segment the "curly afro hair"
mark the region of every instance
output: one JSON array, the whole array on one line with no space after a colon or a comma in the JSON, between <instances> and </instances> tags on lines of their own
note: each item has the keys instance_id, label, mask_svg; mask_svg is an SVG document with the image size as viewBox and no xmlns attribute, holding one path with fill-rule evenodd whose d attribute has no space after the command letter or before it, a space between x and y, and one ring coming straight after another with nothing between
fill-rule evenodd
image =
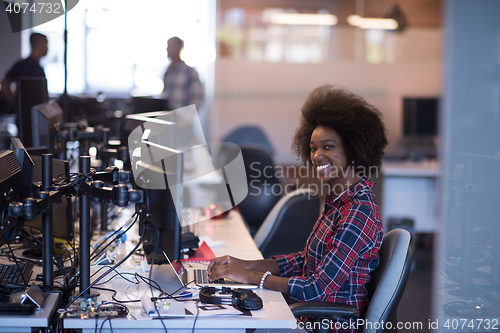
<instances>
[{"instance_id":1,"label":"curly afro hair","mask_svg":"<svg viewBox=\"0 0 500 333\"><path fill-rule=\"evenodd\" d=\"M292 149L302 160L306 164L310 163L310 141L312 133L317 126L323 126L328 127L336 131L342 139L344 151L359 175L368 178L367 171L374 167L380 168L384 150L387 144L386 131L380 111L368 103L361 97L343 88L330 85L324 85L312 90L302 107L300 124L293 139Z\"/></svg>"}]
</instances>

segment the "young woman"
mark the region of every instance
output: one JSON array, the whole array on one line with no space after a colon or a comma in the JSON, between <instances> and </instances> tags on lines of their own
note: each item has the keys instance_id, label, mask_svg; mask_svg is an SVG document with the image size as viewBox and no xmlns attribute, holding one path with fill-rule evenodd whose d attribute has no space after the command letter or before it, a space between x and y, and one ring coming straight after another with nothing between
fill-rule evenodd
<instances>
[{"instance_id":1,"label":"young woman","mask_svg":"<svg viewBox=\"0 0 500 333\"><path fill-rule=\"evenodd\" d=\"M254 284L284 293L299 302L317 301L346 303L357 306L363 314L370 300L370 273L377 267L379 260L378 252L383 234L379 211L372 190L374 184L368 178L379 171L384 148L387 144L386 130L381 119L381 113L362 98L342 88L325 85L313 90L302 107L300 125L294 137L293 148L306 164L311 163L319 179L330 182L332 189L326 198L325 206L306 243L303 251L288 255L276 256L271 259L250 261L227 256L212 259L208 269L210 279L229 278L238 282Z\"/></svg>"}]
</instances>

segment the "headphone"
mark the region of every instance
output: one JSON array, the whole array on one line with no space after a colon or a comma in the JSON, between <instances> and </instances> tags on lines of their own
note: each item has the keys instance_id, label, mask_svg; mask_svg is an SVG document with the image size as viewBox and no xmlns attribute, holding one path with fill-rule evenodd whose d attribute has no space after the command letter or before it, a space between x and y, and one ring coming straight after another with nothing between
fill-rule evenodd
<instances>
[{"instance_id":1,"label":"headphone","mask_svg":"<svg viewBox=\"0 0 500 333\"><path fill-rule=\"evenodd\" d=\"M215 304L232 305L236 308L240 308L244 310L257 310L263 307L262 299L250 289L232 289L228 287L203 287L199 293L200 302L211 304Z\"/></svg>"}]
</instances>

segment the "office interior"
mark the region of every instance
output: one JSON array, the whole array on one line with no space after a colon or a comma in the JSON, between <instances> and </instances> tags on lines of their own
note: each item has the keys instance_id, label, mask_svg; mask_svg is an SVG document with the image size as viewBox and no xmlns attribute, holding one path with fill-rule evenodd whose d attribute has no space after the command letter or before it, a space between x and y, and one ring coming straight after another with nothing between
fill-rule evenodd
<instances>
[{"instance_id":1,"label":"office interior","mask_svg":"<svg viewBox=\"0 0 500 333\"><path fill-rule=\"evenodd\" d=\"M376 176L376 191L385 232L397 226L410 230L417 241L416 261L398 312L401 321L425 323L418 331L432 331L431 322L448 319L477 318L499 320L500 316L500 220L496 211L500 194L500 25L500 2L493 0L377 0L249 1L245 0L141 1L81 1L67 14L68 94L76 99L96 101L99 109L90 113L75 113L75 117L88 118L90 125L105 124L110 127L112 139L120 139L120 120L133 111L132 96L159 96L163 89L163 75L169 62L165 49L168 38L176 35L185 40L183 59L197 70L205 90L205 100L198 111L205 136L209 142L223 141L233 131L242 126L256 126L264 132L272 148L275 166L283 171L280 183L316 187L323 201L327 192L308 174L304 177L296 172L302 164L291 152L291 140L298 125L301 105L312 89L326 83L343 86L362 96L382 112L389 140L382 169ZM64 91L64 17L59 18L18 33L12 33L6 13L0 13L0 76L17 60L29 54L29 35L32 31L47 34L50 51L41 63L45 70L51 99L57 99ZM432 99L437 101L436 133L408 140L404 127L404 99ZM273 23L272 16L284 13L309 13L335 16L335 23L306 25ZM397 30L365 29L349 24L350 14L368 18L392 18L400 24ZM4 139L12 135L12 119L4 118L1 130ZM440 326L441 331L456 329Z\"/></svg>"}]
</instances>

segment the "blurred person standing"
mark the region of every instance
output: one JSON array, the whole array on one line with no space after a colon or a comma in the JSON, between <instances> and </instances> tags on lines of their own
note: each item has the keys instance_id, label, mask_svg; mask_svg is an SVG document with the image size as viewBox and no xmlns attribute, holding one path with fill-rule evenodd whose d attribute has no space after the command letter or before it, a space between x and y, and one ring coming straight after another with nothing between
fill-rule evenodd
<instances>
[{"instance_id":1,"label":"blurred person standing","mask_svg":"<svg viewBox=\"0 0 500 333\"><path fill-rule=\"evenodd\" d=\"M164 89L161 97L169 99L168 100L169 109L174 110L194 103L198 111L201 104L204 98L204 89L197 72L195 69L187 65L180 57L180 53L185 43L178 37L171 37L167 43L167 52L171 62L164 76Z\"/></svg>"},{"instance_id":2,"label":"blurred person standing","mask_svg":"<svg viewBox=\"0 0 500 333\"><path fill-rule=\"evenodd\" d=\"M13 65L3 78L1 82L1 95L0 99L7 109L10 108L14 114L16 102L16 94L11 88L11 84L16 82L21 77L39 77L46 78L44 70L39 63L40 59L48 53L48 40L45 35L38 33L32 33L30 37L31 53L29 57L18 61Z\"/></svg>"}]
</instances>

